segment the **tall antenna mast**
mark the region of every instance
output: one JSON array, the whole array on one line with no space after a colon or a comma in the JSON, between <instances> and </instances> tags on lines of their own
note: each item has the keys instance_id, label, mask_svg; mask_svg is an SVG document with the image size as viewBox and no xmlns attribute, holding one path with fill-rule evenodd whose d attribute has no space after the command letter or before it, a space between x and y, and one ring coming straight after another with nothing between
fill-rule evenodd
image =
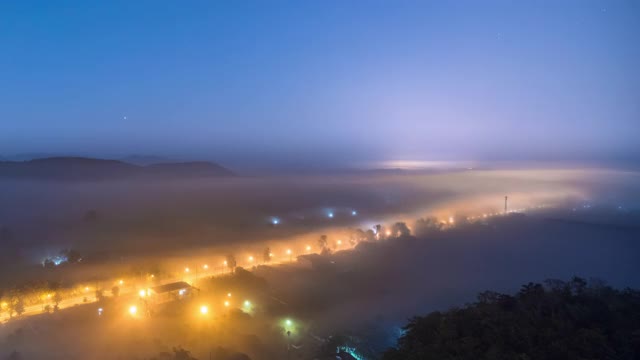
<instances>
[{"instance_id":1,"label":"tall antenna mast","mask_svg":"<svg viewBox=\"0 0 640 360\"><path fill-rule=\"evenodd\" d=\"M505 196L504 201L504 213L507 214L508 210L508 196Z\"/></svg>"}]
</instances>

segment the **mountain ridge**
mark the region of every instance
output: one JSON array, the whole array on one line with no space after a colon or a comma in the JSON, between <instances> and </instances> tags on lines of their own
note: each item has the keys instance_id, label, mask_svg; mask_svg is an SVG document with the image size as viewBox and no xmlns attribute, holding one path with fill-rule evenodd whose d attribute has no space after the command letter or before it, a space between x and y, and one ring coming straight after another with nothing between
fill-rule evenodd
<instances>
[{"instance_id":1,"label":"mountain ridge","mask_svg":"<svg viewBox=\"0 0 640 360\"><path fill-rule=\"evenodd\" d=\"M221 177L236 176L232 171L216 163L203 161L179 162L173 162L145 165L138 165L117 160L67 156L65 157L54 157L40 158L24 161L0 161L0 178L58 180L106 180L148 178L188 178Z\"/></svg>"}]
</instances>

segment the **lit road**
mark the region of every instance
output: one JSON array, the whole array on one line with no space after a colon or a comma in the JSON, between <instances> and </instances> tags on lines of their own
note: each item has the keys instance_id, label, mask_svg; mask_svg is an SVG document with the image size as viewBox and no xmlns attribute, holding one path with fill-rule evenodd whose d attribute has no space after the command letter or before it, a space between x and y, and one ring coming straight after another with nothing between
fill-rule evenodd
<instances>
[{"instance_id":1,"label":"lit road","mask_svg":"<svg viewBox=\"0 0 640 360\"><path fill-rule=\"evenodd\" d=\"M198 265L206 268L186 268L183 272L173 273L167 278L161 281L154 281L151 287L148 282L140 281L125 280L123 286L122 280L113 280L114 285L120 283L119 287L120 289L119 297L124 298L138 297L138 290L163 285L178 281L185 281L197 287L197 282L204 279L222 275L229 274L230 270L224 266L210 267L206 265ZM295 263L297 256L302 255L317 254L307 246L306 251L296 254L287 248L286 254L273 259L268 263L256 261L255 257L251 256L243 261L237 261L237 266L242 267L249 268L260 265L283 265ZM72 307L90 304L97 302L95 295L95 287L85 293L68 298L63 298L58 305L58 311L64 310ZM48 303L53 311L53 303L50 299L47 303L25 306L25 312L18 317L14 316L14 318L22 318L45 313L44 308ZM497 216L504 215L501 213L488 213L472 216L465 218L470 221L482 220ZM11 320L5 305L0 313L0 322L5 322ZM348 243L344 243L338 240L338 249L334 250L345 251L354 249ZM455 227L453 218L449 218L440 222L447 227ZM388 231L383 236L387 238L394 238ZM108 297L113 296L105 291L103 296ZM527 209L519 209L512 212L524 211ZM542 208L539 206L533 208L536 209Z\"/></svg>"}]
</instances>

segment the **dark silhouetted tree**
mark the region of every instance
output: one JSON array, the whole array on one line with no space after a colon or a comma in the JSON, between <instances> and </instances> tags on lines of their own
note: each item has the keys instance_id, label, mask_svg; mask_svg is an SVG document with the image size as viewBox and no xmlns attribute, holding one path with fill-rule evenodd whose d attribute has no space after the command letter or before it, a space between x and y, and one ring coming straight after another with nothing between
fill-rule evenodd
<instances>
[{"instance_id":1,"label":"dark silhouetted tree","mask_svg":"<svg viewBox=\"0 0 640 360\"><path fill-rule=\"evenodd\" d=\"M13 309L18 316L22 315L25 311L25 307L23 298L22 297L18 297L16 301L13 305Z\"/></svg>"},{"instance_id":2,"label":"dark silhouetted tree","mask_svg":"<svg viewBox=\"0 0 640 360\"><path fill-rule=\"evenodd\" d=\"M237 265L236 259L234 255L232 254L228 254L226 257L227 267L231 270L229 271L234 272Z\"/></svg>"},{"instance_id":3,"label":"dark silhouetted tree","mask_svg":"<svg viewBox=\"0 0 640 360\"><path fill-rule=\"evenodd\" d=\"M547 286L535 283L524 284L516 295L507 295L489 291L478 294L478 302L444 312L434 312L424 316L414 317L404 328L405 332L398 341L396 348L388 350L383 356L384 360L445 359L634 359L640 358L640 291L628 289L620 291L597 282L590 284L580 278L575 278L568 282L553 280L546 282Z\"/></svg>"},{"instance_id":4,"label":"dark silhouetted tree","mask_svg":"<svg viewBox=\"0 0 640 360\"><path fill-rule=\"evenodd\" d=\"M95 292L95 297L97 301L102 301L104 298L104 293L102 289L96 289Z\"/></svg>"},{"instance_id":5,"label":"dark silhouetted tree","mask_svg":"<svg viewBox=\"0 0 640 360\"><path fill-rule=\"evenodd\" d=\"M60 305L59 304L62 300L62 295L58 292L56 291L53 296L52 299L53 302L56 308Z\"/></svg>"},{"instance_id":6,"label":"dark silhouetted tree","mask_svg":"<svg viewBox=\"0 0 640 360\"><path fill-rule=\"evenodd\" d=\"M263 252L263 260L266 264L267 263L271 261L271 251L269 247L266 247Z\"/></svg>"},{"instance_id":7,"label":"dark silhouetted tree","mask_svg":"<svg viewBox=\"0 0 640 360\"><path fill-rule=\"evenodd\" d=\"M408 236L412 233L406 224L407 223L401 222L397 222L391 227L391 231L394 236L402 237L404 236Z\"/></svg>"},{"instance_id":8,"label":"dark silhouetted tree","mask_svg":"<svg viewBox=\"0 0 640 360\"><path fill-rule=\"evenodd\" d=\"M318 244L321 249L323 249L327 248L328 241L327 239L327 235L321 235L319 239L318 240Z\"/></svg>"},{"instance_id":9,"label":"dark silhouetted tree","mask_svg":"<svg viewBox=\"0 0 640 360\"><path fill-rule=\"evenodd\" d=\"M48 259L48 258L44 260L43 265L44 268L50 269L55 267L55 263L50 259Z\"/></svg>"},{"instance_id":10,"label":"dark silhouetted tree","mask_svg":"<svg viewBox=\"0 0 640 360\"><path fill-rule=\"evenodd\" d=\"M422 218L416 221L415 226L415 232L416 236L424 236L429 234L435 232L441 231L443 228L443 224L437 218L433 217L429 217L425 218Z\"/></svg>"}]
</instances>

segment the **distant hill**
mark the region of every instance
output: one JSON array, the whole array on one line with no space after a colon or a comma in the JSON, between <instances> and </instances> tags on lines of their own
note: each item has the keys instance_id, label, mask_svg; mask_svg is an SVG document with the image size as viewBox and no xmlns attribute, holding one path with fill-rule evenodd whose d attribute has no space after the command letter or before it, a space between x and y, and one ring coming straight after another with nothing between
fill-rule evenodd
<instances>
[{"instance_id":1,"label":"distant hill","mask_svg":"<svg viewBox=\"0 0 640 360\"><path fill-rule=\"evenodd\" d=\"M144 166L153 164L164 163L171 163L177 161L167 158L158 156L148 155L132 155L119 159L120 160L127 163L136 165L140 165Z\"/></svg>"},{"instance_id":2,"label":"distant hill","mask_svg":"<svg viewBox=\"0 0 640 360\"><path fill-rule=\"evenodd\" d=\"M155 164L144 166L136 165L116 160L111 160L77 157L53 157L24 161L0 161L0 178L38 179L49 180L107 180L145 178L153 179L164 178L180 178L213 177L234 176L233 172L217 164L209 162L191 162Z\"/></svg>"}]
</instances>

